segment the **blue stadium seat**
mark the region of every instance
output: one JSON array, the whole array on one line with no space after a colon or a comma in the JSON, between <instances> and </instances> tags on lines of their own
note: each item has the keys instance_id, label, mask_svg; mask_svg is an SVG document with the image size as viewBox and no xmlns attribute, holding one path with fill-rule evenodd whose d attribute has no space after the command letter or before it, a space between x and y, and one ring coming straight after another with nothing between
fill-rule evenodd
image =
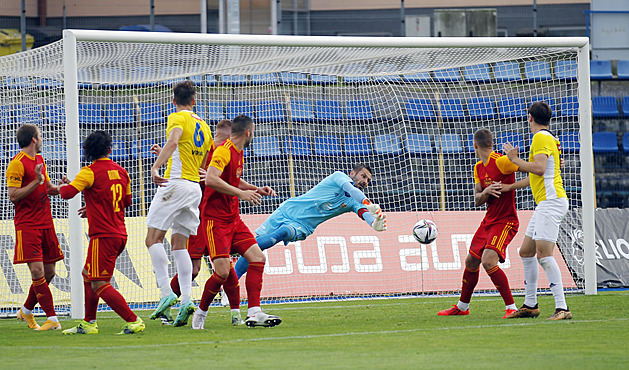
<instances>
[{"instance_id":1,"label":"blue stadium seat","mask_svg":"<svg viewBox=\"0 0 629 370\"><path fill-rule=\"evenodd\" d=\"M400 82L402 78L398 75L389 73L394 72L398 69L395 64L387 63L381 63L377 64L373 67L373 73L381 73L388 74L385 76L380 76L374 77L374 81L379 82Z\"/></svg>"},{"instance_id":2,"label":"blue stadium seat","mask_svg":"<svg viewBox=\"0 0 629 370\"><path fill-rule=\"evenodd\" d=\"M102 67L100 71L100 77L102 81L107 81L103 83L103 87L109 87L111 88L116 87L120 87L125 85L125 73L124 69L117 67Z\"/></svg>"},{"instance_id":3,"label":"blue stadium seat","mask_svg":"<svg viewBox=\"0 0 629 370\"><path fill-rule=\"evenodd\" d=\"M247 82L247 76L245 75L221 75L220 77L220 81L222 85L227 86L241 86L246 84Z\"/></svg>"},{"instance_id":4,"label":"blue stadium seat","mask_svg":"<svg viewBox=\"0 0 629 370\"><path fill-rule=\"evenodd\" d=\"M347 64L343 69L342 74L344 75L343 82L348 83L365 83L369 81L369 77L365 76L369 73L367 66L362 64Z\"/></svg>"},{"instance_id":5,"label":"blue stadium seat","mask_svg":"<svg viewBox=\"0 0 629 370\"><path fill-rule=\"evenodd\" d=\"M10 107L6 105L0 105L0 124L7 124L12 122L11 111Z\"/></svg>"},{"instance_id":6,"label":"blue stadium seat","mask_svg":"<svg viewBox=\"0 0 629 370\"><path fill-rule=\"evenodd\" d=\"M176 107L171 101L164 106L164 114L167 118L171 113L175 113L176 111Z\"/></svg>"},{"instance_id":7,"label":"blue stadium seat","mask_svg":"<svg viewBox=\"0 0 629 370\"><path fill-rule=\"evenodd\" d=\"M623 114L625 117L629 117L629 96L625 96L622 100L622 110Z\"/></svg>"},{"instance_id":8,"label":"blue stadium seat","mask_svg":"<svg viewBox=\"0 0 629 370\"><path fill-rule=\"evenodd\" d=\"M339 101L333 100L320 100L316 102L315 111L315 116L318 120L323 122L328 121L342 121L343 117L342 109Z\"/></svg>"},{"instance_id":9,"label":"blue stadium seat","mask_svg":"<svg viewBox=\"0 0 629 370\"><path fill-rule=\"evenodd\" d=\"M412 155L425 154L429 154L433 152L433 149L430 138L430 135L426 134L408 134L406 138L406 152Z\"/></svg>"},{"instance_id":10,"label":"blue stadium seat","mask_svg":"<svg viewBox=\"0 0 629 370\"><path fill-rule=\"evenodd\" d=\"M336 136L316 136L314 142L314 151L315 155L324 156L340 156L342 153L340 145L339 140Z\"/></svg>"},{"instance_id":11,"label":"blue stadium seat","mask_svg":"<svg viewBox=\"0 0 629 370\"><path fill-rule=\"evenodd\" d=\"M261 136L256 138L251 144L251 146L253 153L256 157L276 157L281 154L279 144L278 138L275 136Z\"/></svg>"},{"instance_id":12,"label":"blue stadium seat","mask_svg":"<svg viewBox=\"0 0 629 370\"><path fill-rule=\"evenodd\" d=\"M579 135L578 131L568 131L563 133L559 135L559 139L561 147L561 152L576 153L580 153L580 144Z\"/></svg>"},{"instance_id":13,"label":"blue stadium seat","mask_svg":"<svg viewBox=\"0 0 629 370\"><path fill-rule=\"evenodd\" d=\"M373 116L370 102L367 100L351 100L346 103L347 120L362 121L369 121L373 119Z\"/></svg>"},{"instance_id":14,"label":"blue stadium seat","mask_svg":"<svg viewBox=\"0 0 629 370\"><path fill-rule=\"evenodd\" d=\"M593 153L597 154L614 153L618 152L618 142L617 138L616 133L612 132L597 132L593 134Z\"/></svg>"},{"instance_id":15,"label":"blue stadium seat","mask_svg":"<svg viewBox=\"0 0 629 370\"><path fill-rule=\"evenodd\" d=\"M24 124L28 123L30 124L41 125L42 121L43 121L39 106L31 104L20 104L15 106L13 114L15 119L17 123Z\"/></svg>"},{"instance_id":16,"label":"blue stadium seat","mask_svg":"<svg viewBox=\"0 0 629 370\"><path fill-rule=\"evenodd\" d=\"M33 83L30 78L26 77L14 77L16 78L12 78L11 86L9 87L16 89L22 90L24 89L28 89L33 87Z\"/></svg>"},{"instance_id":17,"label":"blue stadium seat","mask_svg":"<svg viewBox=\"0 0 629 370\"><path fill-rule=\"evenodd\" d=\"M135 114L134 110L131 104L123 103L116 103L114 104L109 104L106 111L107 117L107 122L114 124L125 124L134 122L134 118Z\"/></svg>"},{"instance_id":18,"label":"blue stadium seat","mask_svg":"<svg viewBox=\"0 0 629 370\"><path fill-rule=\"evenodd\" d=\"M578 99L576 96L570 96L568 97L562 97L560 105L560 116L565 117L573 117L578 116L578 106L579 108Z\"/></svg>"},{"instance_id":19,"label":"blue stadium seat","mask_svg":"<svg viewBox=\"0 0 629 370\"><path fill-rule=\"evenodd\" d=\"M401 154L402 150L399 139L397 135L387 134L382 135L378 135L373 138L374 149L376 154L381 155L394 155Z\"/></svg>"},{"instance_id":20,"label":"blue stadium seat","mask_svg":"<svg viewBox=\"0 0 629 370\"><path fill-rule=\"evenodd\" d=\"M514 62L499 62L494 65L494 71L495 81L500 82L517 81L521 80L520 68L518 63Z\"/></svg>"},{"instance_id":21,"label":"blue stadium seat","mask_svg":"<svg viewBox=\"0 0 629 370\"><path fill-rule=\"evenodd\" d=\"M133 159L140 159L138 158L147 159L151 158L154 159L157 157L151 153L150 148L157 142L153 139L142 139L139 143L139 148L138 145L138 141L135 140L130 143L129 151Z\"/></svg>"},{"instance_id":22,"label":"blue stadium seat","mask_svg":"<svg viewBox=\"0 0 629 370\"><path fill-rule=\"evenodd\" d=\"M611 62L608 60L590 60L590 80L609 80L613 78L612 71Z\"/></svg>"},{"instance_id":23,"label":"blue stadium seat","mask_svg":"<svg viewBox=\"0 0 629 370\"><path fill-rule=\"evenodd\" d=\"M319 85L323 85L338 84L338 81L339 82L337 77L333 75L319 74L311 74L311 80L313 84Z\"/></svg>"},{"instance_id":24,"label":"blue stadium seat","mask_svg":"<svg viewBox=\"0 0 629 370\"><path fill-rule=\"evenodd\" d=\"M405 105L408 119L413 120L431 120L435 118L434 108L431 99L410 99Z\"/></svg>"},{"instance_id":25,"label":"blue stadium seat","mask_svg":"<svg viewBox=\"0 0 629 370\"><path fill-rule=\"evenodd\" d=\"M481 119L483 120L488 119L492 119L496 118L496 112L494 102L491 98L483 97L476 97L468 100L468 106L469 114L472 119Z\"/></svg>"},{"instance_id":26,"label":"blue stadium seat","mask_svg":"<svg viewBox=\"0 0 629 370\"><path fill-rule=\"evenodd\" d=\"M96 124L105 123L105 118L103 115L102 107L98 104L90 103L79 103L79 122L83 124Z\"/></svg>"},{"instance_id":27,"label":"blue stadium seat","mask_svg":"<svg viewBox=\"0 0 629 370\"><path fill-rule=\"evenodd\" d=\"M284 72L280 73L280 80L283 84L298 85L303 85L308 84L308 77L303 73L287 72Z\"/></svg>"},{"instance_id":28,"label":"blue stadium seat","mask_svg":"<svg viewBox=\"0 0 629 370\"><path fill-rule=\"evenodd\" d=\"M291 154L298 157L304 157L311 156L312 154L310 146L310 141L309 137L305 136L301 136L295 135L296 136L287 137L284 143L283 150L284 154Z\"/></svg>"},{"instance_id":29,"label":"blue stadium seat","mask_svg":"<svg viewBox=\"0 0 629 370\"><path fill-rule=\"evenodd\" d=\"M163 106L158 103L154 103L144 102L139 104L140 110L140 121L143 123L153 124L167 122L163 114Z\"/></svg>"},{"instance_id":30,"label":"blue stadium seat","mask_svg":"<svg viewBox=\"0 0 629 370\"><path fill-rule=\"evenodd\" d=\"M461 80L460 69L457 67L452 68L437 70L433 72L434 81L439 82L457 82Z\"/></svg>"},{"instance_id":31,"label":"blue stadium seat","mask_svg":"<svg viewBox=\"0 0 629 370\"><path fill-rule=\"evenodd\" d=\"M552 78L550 70L550 64L545 61L526 61L525 64L525 76L526 80L531 81L544 81L549 80Z\"/></svg>"},{"instance_id":32,"label":"blue stadium seat","mask_svg":"<svg viewBox=\"0 0 629 370\"><path fill-rule=\"evenodd\" d=\"M607 117L612 118L619 117L619 112L616 98L612 96L597 96L592 98L592 113L594 118L600 118Z\"/></svg>"},{"instance_id":33,"label":"blue stadium seat","mask_svg":"<svg viewBox=\"0 0 629 370\"><path fill-rule=\"evenodd\" d=\"M488 64L480 64L476 65L466 66L464 69L464 77L466 81L471 82L491 82L491 77L490 72Z\"/></svg>"},{"instance_id":34,"label":"blue stadium seat","mask_svg":"<svg viewBox=\"0 0 629 370\"><path fill-rule=\"evenodd\" d=\"M410 72L412 71L425 69L426 67L425 65L417 64L409 64L405 66L404 70L408 70L409 72L403 73L402 77L403 81L408 82L426 82L431 81L430 73L426 71L422 72Z\"/></svg>"},{"instance_id":35,"label":"blue stadium seat","mask_svg":"<svg viewBox=\"0 0 629 370\"><path fill-rule=\"evenodd\" d=\"M63 87L63 81L53 79L37 77L35 82L35 86L39 89L62 89Z\"/></svg>"},{"instance_id":36,"label":"blue stadium seat","mask_svg":"<svg viewBox=\"0 0 629 370\"><path fill-rule=\"evenodd\" d=\"M207 102L198 102L195 106L195 110L199 116L207 122L217 122L225 118L223 111L223 105L221 102L213 101Z\"/></svg>"},{"instance_id":37,"label":"blue stadium seat","mask_svg":"<svg viewBox=\"0 0 629 370\"><path fill-rule=\"evenodd\" d=\"M474 133L471 133L467 135L466 148L468 152L474 153L474 140L473 142Z\"/></svg>"},{"instance_id":38,"label":"blue stadium seat","mask_svg":"<svg viewBox=\"0 0 629 370\"><path fill-rule=\"evenodd\" d=\"M531 104L537 102L546 102L550 107L552 111L552 115L554 118L557 114L557 108L555 99L550 97L544 96L535 96L537 97L532 97L530 102Z\"/></svg>"},{"instance_id":39,"label":"blue stadium seat","mask_svg":"<svg viewBox=\"0 0 629 370\"><path fill-rule=\"evenodd\" d=\"M498 105L499 114L501 118L521 118L526 116L527 112L527 108L523 99L511 97L512 98L503 98L499 100Z\"/></svg>"},{"instance_id":40,"label":"blue stadium seat","mask_svg":"<svg viewBox=\"0 0 629 370\"><path fill-rule=\"evenodd\" d=\"M555 67L555 77L559 79L576 80L578 68L578 64L576 60L561 60L556 62Z\"/></svg>"},{"instance_id":41,"label":"blue stadium seat","mask_svg":"<svg viewBox=\"0 0 629 370\"><path fill-rule=\"evenodd\" d=\"M58 161L65 161L67 157L66 156L66 147L62 141L51 140L43 141L42 150L42 155L45 161L49 161L53 160Z\"/></svg>"},{"instance_id":42,"label":"blue stadium seat","mask_svg":"<svg viewBox=\"0 0 629 370\"><path fill-rule=\"evenodd\" d=\"M347 135L344 139L344 147L346 155L355 155L364 156L373 154L370 141L368 137L364 135Z\"/></svg>"},{"instance_id":43,"label":"blue stadium seat","mask_svg":"<svg viewBox=\"0 0 629 370\"><path fill-rule=\"evenodd\" d=\"M110 158L115 161L119 161L126 160L128 156L126 145L126 143L122 140L112 140L111 154Z\"/></svg>"},{"instance_id":44,"label":"blue stadium seat","mask_svg":"<svg viewBox=\"0 0 629 370\"><path fill-rule=\"evenodd\" d=\"M292 100L290 104L290 108L291 120L294 122L304 122L313 121L315 117L313 107L312 102L305 100Z\"/></svg>"},{"instance_id":45,"label":"blue stadium seat","mask_svg":"<svg viewBox=\"0 0 629 370\"><path fill-rule=\"evenodd\" d=\"M494 150L498 152L502 152L502 145L507 142L508 142L515 147L516 145L519 149L519 152L522 153L526 147L523 136L516 132L502 132L495 135L494 140Z\"/></svg>"},{"instance_id":46,"label":"blue stadium seat","mask_svg":"<svg viewBox=\"0 0 629 370\"><path fill-rule=\"evenodd\" d=\"M196 75L194 76L190 76L189 79L191 81L196 85L199 86L216 86L218 82L215 75Z\"/></svg>"},{"instance_id":47,"label":"blue stadium seat","mask_svg":"<svg viewBox=\"0 0 629 370\"><path fill-rule=\"evenodd\" d=\"M77 71L77 76L78 88L81 89L91 89L92 87L92 83L87 81L90 79L90 70L89 70L85 68L78 68Z\"/></svg>"},{"instance_id":48,"label":"blue stadium seat","mask_svg":"<svg viewBox=\"0 0 629 370\"><path fill-rule=\"evenodd\" d=\"M257 85L263 85L278 84L279 82L279 78L278 78L276 73L267 73L265 74L259 74L251 75L251 83Z\"/></svg>"},{"instance_id":49,"label":"blue stadium seat","mask_svg":"<svg viewBox=\"0 0 629 370\"><path fill-rule=\"evenodd\" d=\"M624 133L622 140L623 149L624 153L629 153L629 132L625 132L627 133Z\"/></svg>"},{"instance_id":50,"label":"blue stadium seat","mask_svg":"<svg viewBox=\"0 0 629 370\"><path fill-rule=\"evenodd\" d=\"M285 120L284 111L284 105L279 101L273 100L271 101L262 101L258 103L257 110L257 120L261 122L281 122Z\"/></svg>"},{"instance_id":51,"label":"blue stadium seat","mask_svg":"<svg viewBox=\"0 0 629 370\"><path fill-rule=\"evenodd\" d=\"M5 148L5 154L8 158L12 158L21 151L21 149L18 142L16 141L12 141L8 143L7 143Z\"/></svg>"},{"instance_id":52,"label":"blue stadium seat","mask_svg":"<svg viewBox=\"0 0 629 370\"><path fill-rule=\"evenodd\" d=\"M232 101L227 104L226 110L226 118L232 120L239 115L246 115L252 118L254 117L253 113L253 109L249 101Z\"/></svg>"},{"instance_id":53,"label":"blue stadium seat","mask_svg":"<svg viewBox=\"0 0 629 370\"><path fill-rule=\"evenodd\" d=\"M458 134L443 134L439 137L435 137L435 142L438 146L440 142L442 152L448 154L454 154L463 152L463 148L461 144L461 140Z\"/></svg>"},{"instance_id":54,"label":"blue stadium seat","mask_svg":"<svg viewBox=\"0 0 629 370\"><path fill-rule=\"evenodd\" d=\"M62 104L53 104L46 107L46 117L49 124L62 125L66 125L65 106ZM0 123L2 120L0 117ZM1 110L0 113L1 116Z\"/></svg>"},{"instance_id":55,"label":"blue stadium seat","mask_svg":"<svg viewBox=\"0 0 629 370\"><path fill-rule=\"evenodd\" d=\"M619 60L617 66L617 71L618 79L629 79L629 60Z\"/></svg>"},{"instance_id":56,"label":"blue stadium seat","mask_svg":"<svg viewBox=\"0 0 629 370\"><path fill-rule=\"evenodd\" d=\"M443 99L440 101L441 115L442 118L448 120L459 120L465 118L463 106L461 99Z\"/></svg>"}]
</instances>

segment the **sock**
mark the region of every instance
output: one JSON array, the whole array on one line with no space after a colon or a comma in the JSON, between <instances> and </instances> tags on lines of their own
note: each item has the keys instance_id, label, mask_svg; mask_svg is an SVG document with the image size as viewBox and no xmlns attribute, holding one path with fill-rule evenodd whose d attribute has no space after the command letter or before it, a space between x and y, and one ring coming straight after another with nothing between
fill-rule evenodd
<instances>
[{"instance_id":1,"label":"sock","mask_svg":"<svg viewBox=\"0 0 629 370\"><path fill-rule=\"evenodd\" d=\"M108 283L96 290L95 294L102 299L122 318L126 321L131 322L137 321L137 317L131 310L128 305L123 296Z\"/></svg>"},{"instance_id":2,"label":"sock","mask_svg":"<svg viewBox=\"0 0 629 370\"><path fill-rule=\"evenodd\" d=\"M461 291L460 302L469 304L467 308L463 309L457 305L461 310L465 311L469 306L474 289L478 282L479 278L479 268L472 269L465 267L464 273L462 279L462 287Z\"/></svg>"},{"instance_id":3,"label":"sock","mask_svg":"<svg viewBox=\"0 0 629 370\"><path fill-rule=\"evenodd\" d=\"M228 278L225 281L223 285L224 292L227 296L230 305L230 309L239 309L240 305L240 287L237 275L235 270L232 265Z\"/></svg>"},{"instance_id":4,"label":"sock","mask_svg":"<svg viewBox=\"0 0 629 370\"><path fill-rule=\"evenodd\" d=\"M497 265L491 269L486 272L499 292L504 301L506 306L513 305L514 302L507 277L503 270Z\"/></svg>"},{"instance_id":5,"label":"sock","mask_svg":"<svg viewBox=\"0 0 629 370\"><path fill-rule=\"evenodd\" d=\"M92 288L91 282L84 280L85 307L85 312L84 321L89 322L96 319L99 298Z\"/></svg>"},{"instance_id":6,"label":"sock","mask_svg":"<svg viewBox=\"0 0 629 370\"><path fill-rule=\"evenodd\" d=\"M458 309L462 311L465 311L469 309L469 302L462 302L460 299L456 305Z\"/></svg>"},{"instance_id":7,"label":"sock","mask_svg":"<svg viewBox=\"0 0 629 370\"><path fill-rule=\"evenodd\" d=\"M181 294L181 302L187 302L191 297L191 293L192 271L193 268L192 261L188 252L187 249L183 249L179 250L173 250L172 254L174 258L178 273L178 277Z\"/></svg>"},{"instance_id":8,"label":"sock","mask_svg":"<svg viewBox=\"0 0 629 370\"><path fill-rule=\"evenodd\" d=\"M537 290L538 276L539 271L538 270L537 261L536 257L521 257L523 265L524 274L525 282L525 296L524 305L530 307L534 307L537 303L537 299L536 294Z\"/></svg>"},{"instance_id":9,"label":"sock","mask_svg":"<svg viewBox=\"0 0 629 370\"><path fill-rule=\"evenodd\" d=\"M23 307L22 312L27 315L32 313L32 311L37 303L38 302L36 293L35 292L33 285L31 285L29 289L29 292L26 300ZM27 309L29 312L28 314L26 311Z\"/></svg>"},{"instance_id":10,"label":"sock","mask_svg":"<svg viewBox=\"0 0 629 370\"><path fill-rule=\"evenodd\" d=\"M47 317L53 321L52 318L56 318L56 314L53 302L52 294L46 281L45 277L40 277L42 278L33 281L33 288L35 292L38 301L41 307L46 314Z\"/></svg>"},{"instance_id":11,"label":"sock","mask_svg":"<svg viewBox=\"0 0 629 370\"><path fill-rule=\"evenodd\" d=\"M219 276L214 272L212 275L206 282L200 303L199 304L199 308L204 311L207 311L211 303L220 290L221 285L227 280Z\"/></svg>"},{"instance_id":12,"label":"sock","mask_svg":"<svg viewBox=\"0 0 629 370\"><path fill-rule=\"evenodd\" d=\"M565 298L561 276L561 272L557 263L553 256L539 258L539 262L543 269L549 282L551 291L555 300L555 309L567 309L567 304Z\"/></svg>"},{"instance_id":13,"label":"sock","mask_svg":"<svg viewBox=\"0 0 629 370\"><path fill-rule=\"evenodd\" d=\"M24 315L28 315L32 314L32 310L30 310L26 308L23 305L21 308L22 312Z\"/></svg>"},{"instance_id":14,"label":"sock","mask_svg":"<svg viewBox=\"0 0 629 370\"><path fill-rule=\"evenodd\" d=\"M175 274L171 280L170 282L171 290L179 297L181 296L181 292L179 284L178 275L179 274Z\"/></svg>"},{"instance_id":15,"label":"sock","mask_svg":"<svg viewBox=\"0 0 629 370\"><path fill-rule=\"evenodd\" d=\"M249 266L247 277L245 283L247 293L248 305L249 307L253 307L260 306L260 295L262 286L264 266L266 264L263 262L252 262Z\"/></svg>"},{"instance_id":16,"label":"sock","mask_svg":"<svg viewBox=\"0 0 629 370\"><path fill-rule=\"evenodd\" d=\"M155 243L149 248L148 248L151 258L154 273L156 278L157 284L161 292L162 298L168 296L172 291L169 284L168 273L168 265L169 261L163 246L163 243Z\"/></svg>"}]
</instances>

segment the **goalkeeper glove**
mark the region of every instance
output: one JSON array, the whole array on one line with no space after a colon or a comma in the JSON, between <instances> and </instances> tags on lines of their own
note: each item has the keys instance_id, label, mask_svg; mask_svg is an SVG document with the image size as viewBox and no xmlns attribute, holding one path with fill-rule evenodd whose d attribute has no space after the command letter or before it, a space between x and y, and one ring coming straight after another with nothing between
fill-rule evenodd
<instances>
[{"instance_id":1,"label":"goalkeeper glove","mask_svg":"<svg viewBox=\"0 0 629 370\"><path fill-rule=\"evenodd\" d=\"M362 203L365 207L370 213L370 214L376 218L381 218L383 217L383 213L380 206L377 204L373 204L370 200L366 199L364 199Z\"/></svg>"},{"instance_id":2,"label":"goalkeeper glove","mask_svg":"<svg viewBox=\"0 0 629 370\"><path fill-rule=\"evenodd\" d=\"M372 224L372 228L377 231L386 231L387 229L386 220L386 216L385 214L381 212L381 217L376 217L373 222Z\"/></svg>"}]
</instances>

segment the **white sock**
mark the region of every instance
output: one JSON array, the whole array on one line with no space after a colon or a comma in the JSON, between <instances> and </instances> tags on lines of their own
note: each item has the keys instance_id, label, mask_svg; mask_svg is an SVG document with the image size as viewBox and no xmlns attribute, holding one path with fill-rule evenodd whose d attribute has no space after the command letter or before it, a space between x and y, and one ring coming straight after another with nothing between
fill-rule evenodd
<instances>
[{"instance_id":1,"label":"white sock","mask_svg":"<svg viewBox=\"0 0 629 370\"><path fill-rule=\"evenodd\" d=\"M55 316L46 317L48 318L46 319L56 323L59 323L58 317L56 316Z\"/></svg>"},{"instance_id":2,"label":"white sock","mask_svg":"<svg viewBox=\"0 0 629 370\"><path fill-rule=\"evenodd\" d=\"M540 264L544 270L545 273L550 284L550 289L552 293L555 300L555 309L567 309L561 276L561 272L555 259L553 256L549 256L538 259Z\"/></svg>"},{"instance_id":3,"label":"white sock","mask_svg":"<svg viewBox=\"0 0 629 370\"><path fill-rule=\"evenodd\" d=\"M514 303L512 304L511 304L505 307L507 308L504 309L509 310L517 310L517 307L515 303Z\"/></svg>"},{"instance_id":4,"label":"white sock","mask_svg":"<svg viewBox=\"0 0 629 370\"><path fill-rule=\"evenodd\" d=\"M208 311L205 311L198 307L196 311L196 314L204 316L206 316Z\"/></svg>"},{"instance_id":5,"label":"white sock","mask_svg":"<svg viewBox=\"0 0 629 370\"><path fill-rule=\"evenodd\" d=\"M181 294L181 302L184 303L188 301L191 297L191 289L192 275L193 265L189 253L186 248L179 250L173 250L172 252L175 262L177 270L179 283Z\"/></svg>"},{"instance_id":6,"label":"white sock","mask_svg":"<svg viewBox=\"0 0 629 370\"><path fill-rule=\"evenodd\" d=\"M157 284L161 292L162 298L167 296L171 294L172 290L170 286L168 272L168 267L169 261L163 246L163 243L156 243L148 248L151 258L154 273L156 278Z\"/></svg>"},{"instance_id":7,"label":"white sock","mask_svg":"<svg viewBox=\"0 0 629 370\"><path fill-rule=\"evenodd\" d=\"M26 308L23 306L22 305L21 310L24 315L28 315L32 314L32 310L30 310Z\"/></svg>"},{"instance_id":8,"label":"white sock","mask_svg":"<svg viewBox=\"0 0 629 370\"><path fill-rule=\"evenodd\" d=\"M529 307L534 307L537 303L537 298L536 296L538 279L539 269L537 264L537 260L535 256L531 257L521 257L523 265L524 274L525 282L525 297L524 304Z\"/></svg>"},{"instance_id":9,"label":"white sock","mask_svg":"<svg viewBox=\"0 0 629 370\"><path fill-rule=\"evenodd\" d=\"M230 309L231 312L240 312L240 309Z\"/></svg>"},{"instance_id":10,"label":"white sock","mask_svg":"<svg viewBox=\"0 0 629 370\"><path fill-rule=\"evenodd\" d=\"M259 306L255 306L253 307L249 307L248 310L247 316L249 317L254 315L258 312L261 311L261 307Z\"/></svg>"},{"instance_id":11,"label":"white sock","mask_svg":"<svg viewBox=\"0 0 629 370\"><path fill-rule=\"evenodd\" d=\"M469 309L469 303L466 303L459 300L457 304L458 309L462 311L465 311Z\"/></svg>"}]
</instances>

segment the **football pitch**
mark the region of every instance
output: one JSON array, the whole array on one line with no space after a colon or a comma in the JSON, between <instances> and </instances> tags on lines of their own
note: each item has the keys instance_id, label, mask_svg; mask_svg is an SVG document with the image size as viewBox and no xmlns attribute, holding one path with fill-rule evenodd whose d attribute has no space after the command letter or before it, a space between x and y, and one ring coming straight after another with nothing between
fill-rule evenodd
<instances>
[{"instance_id":1,"label":"football pitch","mask_svg":"<svg viewBox=\"0 0 629 370\"><path fill-rule=\"evenodd\" d=\"M211 307L203 331L161 325L159 321L148 320L149 311L139 311L146 323L146 331L136 335L116 335L124 322L112 312L98 314L99 333L95 335L63 335L59 332L36 332L28 329L26 324L13 319L0 320L0 367L4 369L31 368L177 368L195 367L229 369L256 368L565 368L629 368L629 291L610 291L594 296L568 295L567 299L574 316L572 320L553 322L545 320L553 311L553 296L540 296L539 302L542 313L537 319L501 319L504 307L500 297L483 296L473 297L469 316L440 317L435 313L457 302L457 297L449 297L340 301L265 306L266 312L281 316L285 322L274 328L231 327L229 308ZM63 320L62 324L66 329L74 326L73 320ZM524 298L518 295L516 302L519 306Z\"/></svg>"}]
</instances>

